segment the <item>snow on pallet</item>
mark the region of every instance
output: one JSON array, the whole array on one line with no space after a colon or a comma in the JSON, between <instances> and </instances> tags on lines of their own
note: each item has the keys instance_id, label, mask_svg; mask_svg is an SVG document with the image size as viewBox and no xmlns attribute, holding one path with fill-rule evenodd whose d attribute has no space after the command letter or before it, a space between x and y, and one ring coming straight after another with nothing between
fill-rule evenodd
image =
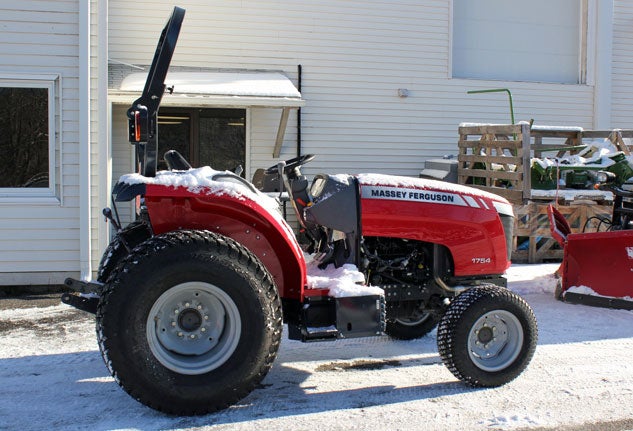
<instances>
[{"instance_id":1,"label":"snow on pallet","mask_svg":"<svg viewBox=\"0 0 633 431\"><path fill-rule=\"evenodd\" d=\"M513 125L499 124L462 123L459 127L458 182L503 196L513 203L516 220L512 261L534 263L562 259L564 253L550 236L547 218L547 204L556 202L575 233L596 230L600 223L599 218L611 216L613 196L609 191L557 187L551 190L540 190L532 182L532 165L537 164L543 169L551 168L556 172L560 167L581 166L606 169L614 163L609 157L615 153L623 154L631 165L630 140L633 136L633 130L585 130L580 127L531 125L525 121Z\"/></svg>"}]
</instances>

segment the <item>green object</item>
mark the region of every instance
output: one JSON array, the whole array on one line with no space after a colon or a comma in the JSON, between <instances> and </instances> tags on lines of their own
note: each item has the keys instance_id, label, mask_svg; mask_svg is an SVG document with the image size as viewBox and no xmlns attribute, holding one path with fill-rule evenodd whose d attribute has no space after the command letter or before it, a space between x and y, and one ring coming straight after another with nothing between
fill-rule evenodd
<instances>
[{"instance_id":1,"label":"green object","mask_svg":"<svg viewBox=\"0 0 633 431\"><path fill-rule=\"evenodd\" d=\"M590 172L605 171L613 173L616 177L615 184L619 186L623 184L627 179L633 177L633 169L622 151L608 157L615 162L607 168L599 165L584 165L572 166L568 165L550 166L545 168L538 163L532 163L531 168L531 184L533 189L548 190L552 190L557 188L557 180L559 177L564 180L566 188L582 189L591 188L594 184L594 177Z\"/></svg>"},{"instance_id":2,"label":"green object","mask_svg":"<svg viewBox=\"0 0 633 431\"><path fill-rule=\"evenodd\" d=\"M624 153L623 152L619 152L609 156L615 163L604 170L614 173L616 176L616 185L620 186L630 178L633 177L633 169L629 163Z\"/></svg>"},{"instance_id":3,"label":"green object","mask_svg":"<svg viewBox=\"0 0 633 431\"><path fill-rule=\"evenodd\" d=\"M515 124L515 119L514 115L513 104L512 95L510 90L506 88L501 88L497 89L475 90L467 91L467 94L489 93L496 92L507 92L509 100L511 119L511 124Z\"/></svg>"}]
</instances>

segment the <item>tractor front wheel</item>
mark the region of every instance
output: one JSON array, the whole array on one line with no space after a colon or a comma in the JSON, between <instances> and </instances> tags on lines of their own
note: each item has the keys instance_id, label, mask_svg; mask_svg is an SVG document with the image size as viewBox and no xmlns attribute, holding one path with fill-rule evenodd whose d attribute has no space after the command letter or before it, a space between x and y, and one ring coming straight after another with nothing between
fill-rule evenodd
<instances>
[{"instance_id":1,"label":"tractor front wheel","mask_svg":"<svg viewBox=\"0 0 633 431\"><path fill-rule=\"evenodd\" d=\"M520 297L504 288L493 286L472 288L459 295L451 304L438 327L438 349L443 362L457 378L474 387L494 387L502 385L514 379L526 368L534 353L537 341L537 325L535 317L529 305Z\"/></svg>"},{"instance_id":2,"label":"tractor front wheel","mask_svg":"<svg viewBox=\"0 0 633 431\"><path fill-rule=\"evenodd\" d=\"M119 385L134 398L153 408L170 414L185 415L203 414L220 410L238 401L252 391L265 376L271 367L280 343L282 324L280 300L270 274L255 256L235 241L206 231L177 231L153 237L139 246L119 264L106 283L97 312L97 331L100 349L106 363Z\"/></svg>"}]
</instances>

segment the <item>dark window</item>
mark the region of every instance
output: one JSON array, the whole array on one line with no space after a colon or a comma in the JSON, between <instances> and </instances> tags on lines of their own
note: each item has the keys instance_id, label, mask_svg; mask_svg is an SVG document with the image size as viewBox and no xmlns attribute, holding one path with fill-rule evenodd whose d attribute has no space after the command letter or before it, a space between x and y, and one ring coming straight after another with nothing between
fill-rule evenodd
<instances>
[{"instance_id":1,"label":"dark window","mask_svg":"<svg viewBox=\"0 0 633 431\"><path fill-rule=\"evenodd\" d=\"M210 166L216 170L234 170L238 165L245 166L245 123L246 111L242 109L201 109L163 108L159 114L159 143L158 147L159 155L159 169L166 169L163 156L166 151L174 149L180 152L189 162L193 167Z\"/></svg>"},{"instance_id":2,"label":"dark window","mask_svg":"<svg viewBox=\"0 0 633 431\"><path fill-rule=\"evenodd\" d=\"M3 166L0 170L0 188L19 188L26 187L49 188L49 129L48 90L44 88L26 88L0 87L0 152Z\"/></svg>"}]
</instances>

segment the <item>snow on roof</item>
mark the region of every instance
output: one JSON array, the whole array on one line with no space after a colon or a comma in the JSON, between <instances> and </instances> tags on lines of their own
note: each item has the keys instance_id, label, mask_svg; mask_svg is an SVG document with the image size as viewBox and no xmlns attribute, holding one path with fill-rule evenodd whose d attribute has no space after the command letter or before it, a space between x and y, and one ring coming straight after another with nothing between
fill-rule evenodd
<instances>
[{"instance_id":1,"label":"snow on roof","mask_svg":"<svg viewBox=\"0 0 633 431\"><path fill-rule=\"evenodd\" d=\"M198 94L254 97L301 98L301 94L289 79L280 72L259 72L251 71L219 72L169 72L164 82L168 88L173 86L174 94ZM133 73L124 78L119 90L139 92L143 90L148 73Z\"/></svg>"}]
</instances>

